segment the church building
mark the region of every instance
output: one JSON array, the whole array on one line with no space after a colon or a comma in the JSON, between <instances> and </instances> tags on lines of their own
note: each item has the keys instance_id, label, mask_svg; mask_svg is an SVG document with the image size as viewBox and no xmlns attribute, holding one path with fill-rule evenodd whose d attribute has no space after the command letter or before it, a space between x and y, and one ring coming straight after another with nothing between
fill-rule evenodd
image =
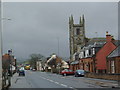
<instances>
[{"instance_id":1,"label":"church building","mask_svg":"<svg viewBox=\"0 0 120 90\"><path fill-rule=\"evenodd\" d=\"M73 54L77 52L80 52L81 47L85 45L86 41L87 41L85 35L85 22L84 15L81 17L80 18L79 24L74 24L74 20L72 14L70 18L69 16L69 41L70 45L69 43L70 47L69 45L70 51L70 60L73 61Z\"/></svg>"}]
</instances>

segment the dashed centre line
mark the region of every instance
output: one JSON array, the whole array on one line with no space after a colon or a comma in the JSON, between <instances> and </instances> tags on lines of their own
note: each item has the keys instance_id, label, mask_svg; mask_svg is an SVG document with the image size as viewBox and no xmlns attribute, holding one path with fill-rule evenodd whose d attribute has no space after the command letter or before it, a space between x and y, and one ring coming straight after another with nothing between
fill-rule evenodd
<instances>
[{"instance_id":1,"label":"dashed centre line","mask_svg":"<svg viewBox=\"0 0 120 90\"><path fill-rule=\"evenodd\" d=\"M54 83L59 84L58 82L54 82Z\"/></svg>"},{"instance_id":2,"label":"dashed centre line","mask_svg":"<svg viewBox=\"0 0 120 90\"><path fill-rule=\"evenodd\" d=\"M68 86L64 84L60 84L61 86L68 87Z\"/></svg>"},{"instance_id":3,"label":"dashed centre line","mask_svg":"<svg viewBox=\"0 0 120 90\"><path fill-rule=\"evenodd\" d=\"M70 87L64 84L60 84L59 82L54 81L50 79L45 78L41 76L40 77L42 78L49 81L62 86L68 88L75 89L72 87Z\"/></svg>"}]
</instances>

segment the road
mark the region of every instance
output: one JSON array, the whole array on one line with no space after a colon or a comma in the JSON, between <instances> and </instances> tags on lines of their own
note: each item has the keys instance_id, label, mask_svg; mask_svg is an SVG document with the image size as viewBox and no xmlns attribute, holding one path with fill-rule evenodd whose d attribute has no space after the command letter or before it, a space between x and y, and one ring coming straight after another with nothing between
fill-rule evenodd
<instances>
[{"instance_id":1,"label":"road","mask_svg":"<svg viewBox=\"0 0 120 90\"><path fill-rule=\"evenodd\" d=\"M15 77L14 75L13 83L11 87L9 88L66 88L70 89L81 88L103 88L100 85L100 81L98 85L98 83L95 83L99 81L96 79L93 80L93 79L82 77L66 76L64 76L56 74L49 73L45 72L31 71L26 71L26 75L25 77L23 76L18 76L18 75L17 73ZM110 80L109 83L107 81L107 84L114 83L115 85L115 83L118 84L115 81L111 82ZM101 80L103 83L103 81L106 82L105 80Z\"/></svg>"}]
</instances>

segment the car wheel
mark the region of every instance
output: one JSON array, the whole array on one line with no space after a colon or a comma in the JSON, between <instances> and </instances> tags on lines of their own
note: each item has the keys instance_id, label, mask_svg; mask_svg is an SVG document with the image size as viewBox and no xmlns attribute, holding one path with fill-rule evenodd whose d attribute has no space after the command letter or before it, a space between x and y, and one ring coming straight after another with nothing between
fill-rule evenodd
<instances>
[{"instance_id":1,"label":"car wheel","mask_svg":"<svg viewBox=\"0 0 120 90\"><path fill-rule=\"evenodd\" d=\"M62 75L67 76L67 74L65 73Z\"/></svg>"},{"instance_id":2,"label":"car wheel","mask_svg":"<svg viewBox=\"0 0 120 90\"><path fill-rule=\"evenodd\" d=\"M79 76L75 74L75 77L77 77Z\"/></svg>"}]
</instances>

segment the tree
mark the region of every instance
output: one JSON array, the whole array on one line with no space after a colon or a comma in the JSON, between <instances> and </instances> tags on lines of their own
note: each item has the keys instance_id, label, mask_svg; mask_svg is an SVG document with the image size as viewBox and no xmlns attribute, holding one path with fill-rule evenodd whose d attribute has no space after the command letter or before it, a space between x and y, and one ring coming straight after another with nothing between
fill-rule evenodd
<instances>
[{"instance_id":1,"label":"tree","mask_svg":"<svg viewBox=\"0 0 120 90\"><path fill-rule=\"evenodd\" d=\"M43 60L41 61L45 60L45 56L44 56L40 54L32 54L31 53L29 62L32 67L36 69L36 61L39 60Z\"/></svg>"}]
</instances>

